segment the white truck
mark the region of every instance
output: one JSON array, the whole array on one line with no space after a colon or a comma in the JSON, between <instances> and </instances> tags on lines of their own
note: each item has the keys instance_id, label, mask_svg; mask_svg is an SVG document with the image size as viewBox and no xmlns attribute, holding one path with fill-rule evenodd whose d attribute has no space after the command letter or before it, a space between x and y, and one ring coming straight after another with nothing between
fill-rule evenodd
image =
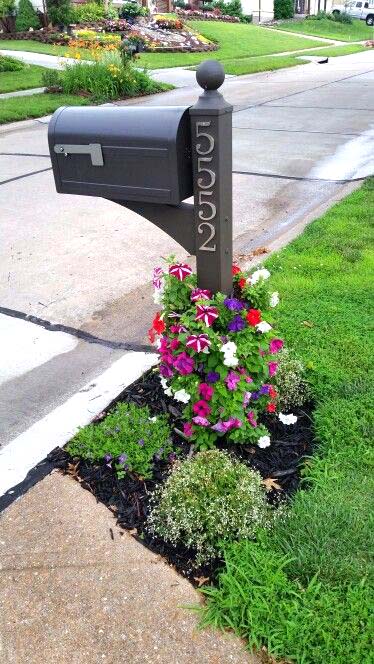
<instances>
[{"instance_id":1,"label":"white truck","mask_svg":"<svg viewBox=\"0 0 374 664\"><path fill-rule=\"evenodd\" d=\"M332 14L347 13L353 18L357 18L365 21L368 26L374 26L374 4L373 0L352 0L344 4L334 5L332 9Z\"/></svg>"}]
</instances>

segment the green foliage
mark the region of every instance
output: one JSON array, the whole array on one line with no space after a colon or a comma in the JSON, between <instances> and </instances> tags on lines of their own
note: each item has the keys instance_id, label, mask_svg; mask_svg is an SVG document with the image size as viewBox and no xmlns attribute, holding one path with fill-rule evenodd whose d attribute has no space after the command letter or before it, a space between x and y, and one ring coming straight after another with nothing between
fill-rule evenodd
<instances>
[{"instance_id":1,"label":"green foliage","mask_svg":"<svg viewBox=\"0 0 374 664\"><path fill-rule=\"evenodd\" d=\"M51 69L47 69L43 72L42 79L42 85L48 88L60 87L62 82L62 77L61 73L57 70Z\"/></svg>"},{"instance_id":2,"label":"green foliage","mask_svg":"<svg viewBox=\"0 0 374 664\"><path fill-rule=\"evenodd\" d=\"M374 429L372 406L374 396L372 359L374 352L372 329L373 256L374 180L370 181L309 226L301 236L266 263L273 272L273 283L283 294L279 309L280 327L287 342L312 370L310 376L313 396L317 404L314 420L319 452L306 463L303 474L306 488L295 495L291 508L279 524L255 545L245 542L227 549L226 569L220 577L218 589L209 591L210 601L205 619L215 625L232 627L253 645L266 645L271 653L301 664L362 664L371 662L368 624L374 574L371 553L374 548L374 495L372 442Z\"/></svg>"},{"instance_id":3,"label":"green foliage","mask_svg":"<svg viewBox=\"0 0 374 664\"><path fill-rule=\"evenodd\" d=\"M371 660L371 619L372 593L365 580L343 587L323 586L315 576L304 586L296 579L290 579L287 573L289 557L274 552L270 535L260 538L259 542L244 541L226 548L225 568L219 577L219 587L203 589L208 601L208 606L202 623L225 629L234 629L236 633L248 640L249 646L260 650L264 645L271 655L299 664L368 664Z\"/></svg>"},{"instance_id":4,"label":"green foliage","mask_svg":"<svg viewBox=\"0 0 374 664\"><path fill-rule=\"evenodd\" d=\"M49 18L53 25L66 25L73 21L73 10L70 0L47 0L47 10Z\"/></svg>"},{"instance_id":5,"label":"green foliage","mask_svg":"<svg viewBox=\"0 0 374 664\"><path fill-rule=\"evenodd\" d=\"M292 354L287 348L283 348L277 356L278 367L275 375L274 382L276 388L278 392L278 399L279 409L283 412L287 412L293 408L302 406L307 401L310 396L310 391L309 386L306 380L306 370L304 364Z\"/></svg>"},{"instance_id":6,"label":"green foliage","mask_svg":"<svg viewBox=\"0 0 374 664\"><path fill-rule=\"evenodd\" d=\"M36 12L30 0L20 0L19 2L16 20L16 30L21 32L23 31L27 31L31 28L36 29L40 27L40 22Z\"/></svg>"},{"instance_id":7,"label":"green foliage","mask_svg":"<svg viewBox=\"0 0 374 664\"><path fill-rule=\"evenodd\" d=\"M352 18L348 13L344 12L338 12L340 13L336 13L328 15L329 19L339 23L347 24L351 24L353 23L353 19Z\"/></svg>"},{"instance_id":8,"label":"green foliage","mask_svg":"<svg viewBox=\"0 0 374 664\"><path fill-rule=\"evenodd\" d=\"M182 544L196 552L196 564L200 565L212 558L220 555L225 544L241 538L253 538L259 528L270 524L271 514L265 498L264 489L260 475L226 453L218 450L197 453L195 457L178 464L169 476L164 485L157 489L153 497L154 505L148 520L148 529L174 545Z\"/></svg>"},{"instance_id":9,"label":"green foliage","mask_svg":"<svg viewBox=\"0 0 374 664\"><path fill-rule=\"evenodd\" d=\"M373 36L373 32L372 28L366 25L365 22L358 19L353 19L351 24L342 23L335 20L330 20L327 16L323 16L319 19L315 21L315 17L308 17L308 19L294 21L290 21L274 26L275 29L284 30L291 32L305 34L314 36L352 42L363 40L370 40Z\"/></svg>"},{"instance_id":10,"label":"green foliage","mask_svg":"<svg viewBox=\"0 0 374 664\"><path fill-rule=\"evenodd\" d=\"M114 20L118 19L119 13L117 8L113 7L113 3L112 0L110 0L105 14L105 17L110 20Z\"/></svg>"},{"instance_id":11,"label":"green foliage","mask_svg":"<svg viewBox=\"0 0 374 664\"><path fill-rule=\"evenodd\" d=\"M73 18L75 23L94 22L104 18L105 16L105 9L103 5L100 5L94 2L87 2L89 3L79 5L74 7L73 14Z\"/></svg>"},{"instance_id":12,"label":"green foliage","mask_svg":"<svg viewBox=\"0 0 374 664\"><path fill-rule=\"evenodd\" d=\"M151 476L154 458L165 459L172 450L169 427L166 416L151 418L148 407L139 407L134 404L121 403L116 406L115 410L107 415L101 422L89 425L81 429L68 444L66 449L72 456L100 462L104 460L113 465L119 477L123 477L128 470L146 478Z\"/></svg>"},{"instance_id":13,"label":"green foliage","mask_svg":"<svg viewBox=\"0 0 374 664\"><path fill-rule=\"evenodd\" d=\"M145 16L150 12L145 8L141 7L141 5L135 2L124 2L120 8L119 13L120 18L136 18L140 16Z\"/></svg>"},{"instance_id":14,"label":"green foliage","mask_svg":"<svg viewBox=\"0 0 374 664\"><path fill-rule=\"evenodd\" d=\"M242 11L241 0L230 0L228 3L223 0L216 0L213 4L214 8L217 8L221 10L222 14L232 16L242 17Z\"/></svg>"},{"instance_id":15,"label":"green foliage","mask_svg":"<svg viewBox=\"0 0 374 664\"><path fill-rule=\"evenodd\" d=\"M14 14L16 5L15 4L15 0L0 0L0 18L3 18Z\"/></svg>"},{"instance_id":16,"label":"green foliage","mask_svg":"<svg viewBox=\"0 0 374 664\"><path fill-rule=\"evenodd\" d=\"M130 61L124 62L118 51L109 51L104 53L101 59L91 64L81 62L66 66L62 79L62 86L65 93L74 94L81 92L88 92L97 101L107 101L112 99L156 92L162 89L161 85L154 81L144 72L134 67Z\"/></svg>"},{"instance_id":17,"label":"green foliage","mask_svg":"<svg viewBox=\"0 0 374 664\"><path fill-rule=\"evenodd\" d=\"M21 61L11 57L2 55L0 53L0 72L20 71L25 69L25 64Z\"/></svg>"},{"instance_id":18,"label":"green foliage","mask_svg":"<svg viewBox=\"0 0 374 664\"><path fill-rule=\"evenodd\" d=\"M293 0L274 0L274 19L276 20L292 18L294 14L294 4Z\"/></svg>"}]
</instances>

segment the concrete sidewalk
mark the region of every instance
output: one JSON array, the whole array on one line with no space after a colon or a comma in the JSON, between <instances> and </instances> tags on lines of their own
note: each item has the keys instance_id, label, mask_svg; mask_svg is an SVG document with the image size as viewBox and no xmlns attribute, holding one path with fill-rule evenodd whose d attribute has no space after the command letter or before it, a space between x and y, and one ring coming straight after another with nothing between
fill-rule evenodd
<instances>
[{"instance_id":1,"label":"concrete sidewalk","mask_svg":"<svg viewBox=\"0 0 374 664\"><path fill-rule=\"evenodd\" d=\"M4 512L0 518L1 535L0 548L0 661L5 664L143 664L147 662L167 664L255 664L259 661L246 652L243 642L231 635L208 630L199 631L197 614L184 607L198 604L201 600L199 593L161 559L116 527L114 518L106 507L96 503L92 495L71 478L53 472Z\"/></svg>"}]
</instances>

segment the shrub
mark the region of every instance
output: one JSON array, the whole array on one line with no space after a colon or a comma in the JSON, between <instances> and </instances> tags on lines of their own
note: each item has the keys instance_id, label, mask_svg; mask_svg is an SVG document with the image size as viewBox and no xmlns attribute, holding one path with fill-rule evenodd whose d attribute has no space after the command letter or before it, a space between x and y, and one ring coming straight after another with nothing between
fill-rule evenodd
<instances>
[{"instance_id":1,"label":"shrub","mask_svg":"<svg viewBox=\"0 0 374 664\"><path fill-rule=\"evenodd\" d=\"M311 396L309 386L305 378L305 368L302 362L291 355L289 349L283 348L279 353L277 357L278 366L275 378L275 385L278 391L278 404L281 411L286 411L298 406L302 406Z\"/></svg>"},{"instance_id":2,"label":"shrub","mask_svg":"<svg viewBox=\"0 0 374 664\"><path fill-rule=\"evenodd\" d=\"M226 3L224 0L216 0L213 4L215 8L219 9L224 15L241 17L242 13L242 8L240 0L232 0Z\"/></svg>"},{"instance_id":3,"label":"shrub","mask_svg":"<svg viewBox=\"0 0 374 664\"><path fill-rule=\"evenodd\" d=\"M80 5L75 7L73 11L73 20L75 23L94 22L105 18L105 8L101 5L94 2L88 2L90 3Z\"/></svg>"},{"instance_id":4,"label":"shrub","mask_svg":"<svg viewBox=\"0 0 374 664\"><path fill-rule=\"evenodd\" d=\"M15 0L0 0L0 28L6 32L10 32L14 31L14 18L16 10L15 4Z\"/></svg>"},{"instance_id":5,"label":"shrub","mask_svg":"<svg viewBox=\"0 0 374 664\"><path fill-rule=\"evenodd\" d=\"M243 14L240 17L240 21L243 23L252 23L253 19L253 15Z\"/></svg>"},{"instance_id":6,"label":"shrub","mask_svg":"<svg viewBox=\"0 0 374 664\"><path fill-rule=\"evenodd\" d=\"M154 272L155 301L163 304L163 310L156 315L149 333L150 340L158 344L161 362L159 368L162 385L166 394L185 404L183 414L185 419L184 432L201 450L211 447L225 434L231 441L245 444L256 443L262 447L270 446L270 439L266 427L259 423L259 417L264 411L275 412L277 392L271 383L277 369L276 354L283 346L283 341L277 338L272 326L273 320L272 310L278 302L278 293L270 294L266 282L270 274L266 269L256 269L250 274L233 265L234 297L196 288L196 277L188 265L173 262L172 256L167 270L157 267Z\"/></svg>"},{"instance_id":7,"label":"shrub","mask_svg":"<svg viewBox=\"0 0 374 664\"><path fill-rule=\"evenodd\" d=\"M329 19L334 21L337 22L345 24L352 24L353 22L352 18L348 13L344 12L338 12L340 13L335 13L328 16Z\"/></svg>"},{"instance_id":8,"label":"shrub","mask_svg":"<svg viewBox=\"0 0 374 664\"><path fill-rule=\"evenodd\" d=\"M74 10L72 9L70 0L47 0L47 9L49 18L53 25L66 25L74 19L73 14Z\"/></svg>"},{"instance_id":9,"label":"shrub","mask_svg":"<svg viewBox=\"0 0 374 664\"><path fill-rule=\"evenodd\" d=\"M33 6L29 0L20 0L18 7L18 11L16 19L16 30L21 32L29 30L31 28L36 29L40 27L40 22L36 12Z\"/></svg>"},{"instance_id":10,"label":"shrub","mask_svg":"<svg viewBox=\"0 0 374 664\"><path fill-rule=\"evenodd\" d=\"M108 6L105 13L105 17L110 20L117 20L119 15L118 9L114 7L113 8L112 0L110 0L108 4Z\"/></svg>"},{"instance_id":11,"label":"shrub","mask_svg":"<svg viewBox=\"0 0 374 664\"><path fill-rule=\"evenodd\" d=\"M168 425L166 416L151 418L148 407L139 407L134 404L119 403L113 412L107 415L105 419L98 423L89 425L79 431L67 446L67 450L72 456L95 461L111 463L120 478L128 472L133 472L146 478L151 476L154 459L165 459L172 450L170 438L170 429Z\"/></svg>"},{"instance_id":12,"label":"shrub","mask_svg":"<svg viewBox=\"0 0 374 664\"><path fill-rule=\"evenodd\" d=\"M294 15L294 4L293 0L274 0L274 18L275 20L292 18Z\"/></svg>"},{"instance_id":13,"label":"shrub","mask_svg":"<svg viewBox=\"0 0 374 664\"><path fill-rule=\"evenodd\" d=\"M123 18L136 18L140 16L144 16L148 14L149 10L140 6L140 5L134 2L124 2L119 11L119 16Z\"/></svg>"},{"instance_id":14,"label":"shrub","mask_svg":"<svg viewBox=\"0 0 374 664\"><path fill-rule=\"evenodd\" d=\"M154 504L148 519L149 530L175 546L182 545L196 552L196 564L200 565L209 560L221 555L225 544L243 538L254 538L258 528L269 525L271 512L266 502L264 489L260 475L226 453L218 450L205 451L201 452L191 459L178 463L163 485L156 489L152 499Z\"/></svg>"},{"instance_id":15,"label":"shrub","mask_svg":"<svg viewBox=\"0 0 374 664\"><path fill-rule=\"evenodd\" d=\"M0 72L19 71L23 70L25 68L25 64L21 61L14 58L8 56L4 56L0 54Z\"/></svg>"}]
</instances>

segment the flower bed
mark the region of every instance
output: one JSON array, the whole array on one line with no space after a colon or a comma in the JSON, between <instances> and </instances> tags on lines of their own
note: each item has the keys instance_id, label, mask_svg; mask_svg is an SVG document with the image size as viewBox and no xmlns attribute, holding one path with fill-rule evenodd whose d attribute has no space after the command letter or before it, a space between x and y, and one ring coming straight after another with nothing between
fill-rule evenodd
<instances>
[{"instance_id":1,"label":"flower bed","mask_svg":"<svg viewBox=\"0 0 374 664\"><path fill-rule=\"evenodd\" d=\"M267 286L268 270L260 269L248 274L233 266L233 296L229 297L196 288L196 277L188 265L170 262L166 270L157 267L154 274L155 300L163 303L163 310L155 315L149 338L159 346L160 364L124 391L96 421L77 434L64 452L55 455L57 465L77 479L115 512L119 523L152 549L164 555L179 571L199 584L214 577L221 563L221 542L230 542L243 537L253 537L259 526L269 527L280 512L275 507L298 487L301 461L312 449L309 408L297 406L292 412L282 413L279 407L290 406L283 389L283 382L289 395L296 393L299 404L309 399L302 366L286 357L279 361L281 381L276 381L278 360L283 354L283 343L273 329L273 310L278 301L278 293L269 293ZM188 510L185 505L191 492L200 497ZM228 518L233 509L236 518Z\"/></svg>"}]
</instances>

